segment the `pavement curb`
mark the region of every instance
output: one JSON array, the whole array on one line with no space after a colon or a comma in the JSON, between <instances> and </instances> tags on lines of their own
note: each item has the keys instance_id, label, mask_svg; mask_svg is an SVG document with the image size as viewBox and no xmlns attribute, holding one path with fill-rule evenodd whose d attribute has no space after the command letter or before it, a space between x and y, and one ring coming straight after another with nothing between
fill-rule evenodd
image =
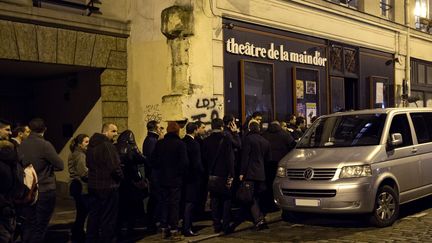
<instances>
[{"instance_id":1,"label":"pavement curb","mask_svg":"<svg viewBox=\"0 0 432 243\"><path fill-rule=\"evenodd\" d=\"M200 242L206 240L222 236L226 236L225 235L224 233L218 233L216 234L207 235L201 236L197 236L196 238L192 239L187 239L182 242L185 242L192 243L196 242ZM282 220L280 216L280 212L276 212L268 215L268 217L266 217L267 224L269 224L269 225L274 223L279 222ZM235 228L235 229L231 234L237 233L243 231L250 229L251 229L255 226L247 224L247 225L240 224L239 226Z\"/></svg>"}]
</instances>

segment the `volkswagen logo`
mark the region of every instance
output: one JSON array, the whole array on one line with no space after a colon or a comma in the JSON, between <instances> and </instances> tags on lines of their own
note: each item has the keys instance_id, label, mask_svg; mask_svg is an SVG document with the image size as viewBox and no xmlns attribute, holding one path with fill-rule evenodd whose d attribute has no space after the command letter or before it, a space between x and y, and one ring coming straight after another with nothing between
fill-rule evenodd
<instances>
[{"instance_id":1,"label":"volkswagen logo","mask_svg":"<svg viewBox=\"0 0 432 243\"><path fill-rule=\"evenodd\" d=\"M311 180L313 178L314 174L314 172L312 168L308 168L304 171L303 175L306 180Z\"/></svg>"}]
</instances>

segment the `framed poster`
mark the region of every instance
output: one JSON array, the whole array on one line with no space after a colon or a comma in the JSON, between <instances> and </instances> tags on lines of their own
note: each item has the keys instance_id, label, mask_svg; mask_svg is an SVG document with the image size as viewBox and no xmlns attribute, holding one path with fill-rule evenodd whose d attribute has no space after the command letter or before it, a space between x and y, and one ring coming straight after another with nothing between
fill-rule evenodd
<instances>
[{"instance_id":1,"label":"framed poster","mask_svg":"<svg viewBox=\"0 0 432 243\"><path fill-rule=\"evenodd\" d=\"M268 122L274 120L275 109L274 107L275 103L274 90L274 68L272 63L261 62L248 60L240 60L241 72L241 100L242 122L246 121L246 117L251 116L254 112L258 111L263 114L263 122Z\"/></svg>"},{"instance_id":2,"label":"framed poster","mask_svg":"<svg viewBox=\"0 0 432 243\"><path fill-rule=\"evenodd\" d=\"M307 125L310 125L312 117L317 116L319 108L319 70L310 68L298 67L293 67L293 79L296 82L293 82L293 109L295 115L305 117Z\"/></svg>"},{"instance_id":3,"label":"framed poster","mask_svg":"<svg viewBox=\"0 0 432 243\"><path fill-rule=\"evenodd\" d=\"M305 81L306 83L306 94L310 94L315 95L316 93L316 82L314 81L307 81L309 80Z\"/></svg>"},{"instance_id":4,"label":"framed poster","mask_svg":"<svg viewBox=\"0 0 432 243\"><path fill-rule=\"evenodd\" d=\"M370 85L370 108L384 108L389 107L389 86L388 88L389 82L389 77L371 76L369 77Z\"/></svg>"}]
</instances>

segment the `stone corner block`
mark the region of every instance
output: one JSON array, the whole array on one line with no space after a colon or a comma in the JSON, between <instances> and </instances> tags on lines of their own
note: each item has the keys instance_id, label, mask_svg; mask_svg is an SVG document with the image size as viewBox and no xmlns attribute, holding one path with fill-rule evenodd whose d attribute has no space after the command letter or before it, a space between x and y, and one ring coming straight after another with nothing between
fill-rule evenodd
<instances>
[{"instance_id":1,"label":"stone corner block","mask_svg":"<svg viewBox=\"0 0 432 243\"><path fill-rule=\"evenodd\" d=\"M101 85L121 85L126 86L127 82L127 71L125 70L109 69L105 69L101 75Z\"/></svg>"},{"instance_id":2,"label":"stone corner block","mask_svg":"<svg viewBox=\"0 0 432 243\"><path fill-rule=\"evenodd\" d=\"M127 53L125 52L115 51L111 51L110 55L109 55L107 67L109 68L122 69L127 69Z\"/></svg>"},{"instance_id":3,"label":"stone corner block","mask_svg":"<svg viewBox=\"0 0 432 243\"><path fill-rule=\"evenodd\" d=\"M120 101L127 102L127 87L125 86L102 86L101 89L101 95L102 101Z\"/></svg>"}]
</instances>

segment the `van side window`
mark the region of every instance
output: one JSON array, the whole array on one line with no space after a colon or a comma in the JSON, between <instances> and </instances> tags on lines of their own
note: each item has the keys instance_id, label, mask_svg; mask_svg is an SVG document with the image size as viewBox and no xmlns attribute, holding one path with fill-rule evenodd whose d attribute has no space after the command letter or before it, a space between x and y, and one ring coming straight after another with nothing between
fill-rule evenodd
<instances>
[{"instance_id":1,"label":"van side window","mask_svg":"<svg viewBox=\"0 0 432 243\"><path fill-rule=\"evenodd\" d=\"M402 140L403 140L402 144L401 144L396 147L401 147L408 146L413 144L411 132L410 128L406 114L401 114L393 117L393 118L390 129L390 135L394 133L400 133L402 136Z\"/></svg>"},{"instance_id":2,"label":"van side window","mask_svg":"<svg viewBox=\"0 0 432 243\"><path fill-rule=\"evenodd\" d=\"M431 142L431 131L429 131L427 124L426 120L427 120L432 123L432 114L430 113L411 113L410 115L414 126L417 138L419 144L424 143Z\"/></svg>"}]
</instances>

